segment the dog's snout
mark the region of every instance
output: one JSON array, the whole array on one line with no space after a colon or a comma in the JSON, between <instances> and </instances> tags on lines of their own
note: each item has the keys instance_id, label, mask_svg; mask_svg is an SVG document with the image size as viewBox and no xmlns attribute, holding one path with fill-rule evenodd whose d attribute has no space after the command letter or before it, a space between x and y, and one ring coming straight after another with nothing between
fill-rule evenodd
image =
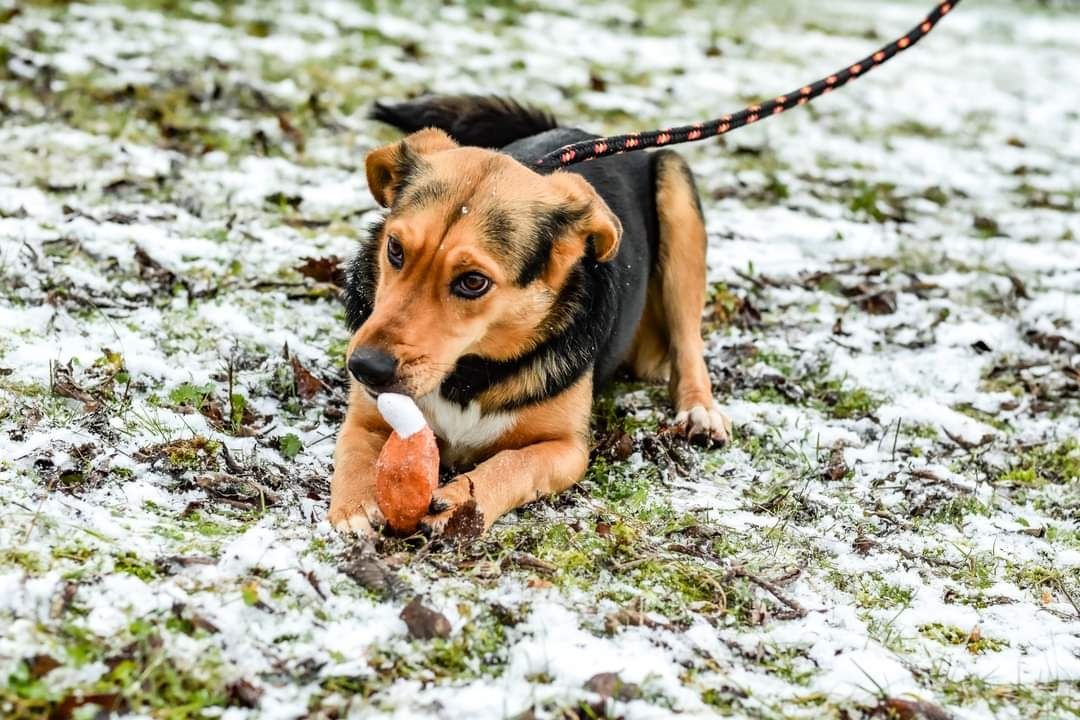
<instances>
[{"instance_id":1,"label":"dog's snout","mask_svg":"<svg viewBox=\"0 0 1080 720\"><path fill-rule=\"evenodd\" d=\"M392 385L395 380L398 364L396 358L385 351L377 348L361 346L353 351L348 363L348 368L351 374L360 382L372 389L381 389Z\"/></svg>"}]
</instances>

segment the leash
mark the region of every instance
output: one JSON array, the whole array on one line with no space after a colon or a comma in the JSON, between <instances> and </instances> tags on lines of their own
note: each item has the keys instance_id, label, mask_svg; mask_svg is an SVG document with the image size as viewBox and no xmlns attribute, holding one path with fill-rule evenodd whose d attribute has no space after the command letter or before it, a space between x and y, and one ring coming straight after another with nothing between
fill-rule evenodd
<instances>
[{"instance_id":1,"label":"leash","mask_svg":"<svg viewBox=\"0 0 1080 720\"><path fill-rule=\"evenodd\" d=\"M546 154L537 161L535 165L559 168L610 155L656 147L696 141L723 134L806 103L841 86L873 69L915 44L929 33L942 18L951 11L960 0L947 0L938 4L923 21L905 35L886 45L870 56L831 75L792 92L711 121L691 125L591 139L567 145Z\"/></svg>"}]
</instances>

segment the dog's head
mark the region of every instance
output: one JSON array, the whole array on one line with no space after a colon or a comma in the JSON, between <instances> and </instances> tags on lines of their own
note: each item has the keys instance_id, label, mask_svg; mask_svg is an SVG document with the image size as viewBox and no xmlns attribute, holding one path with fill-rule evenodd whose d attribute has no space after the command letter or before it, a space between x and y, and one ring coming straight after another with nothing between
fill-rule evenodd
<instances>
[{"instance_id":1,"label":"dog's head","mask_svg":"<svg viewBox=\"0 0 1080 720\"><path fill-rule=\"evenodd\" d=\"M368 154L366 168L370 192L389 212L372 237L368 256L374 283L369 313L349 343L349 372L372 394L392 390L419 397L436 390L462 357L474 355L501 361L522 356L559 328L551 328L554 304L572 269L587 255L602 263L615 257L621 235L620 222L592 187L581 176L558 172L543 177L503 153L459 146L440 130L426 129Z\"/></svg>"}]
</instances>

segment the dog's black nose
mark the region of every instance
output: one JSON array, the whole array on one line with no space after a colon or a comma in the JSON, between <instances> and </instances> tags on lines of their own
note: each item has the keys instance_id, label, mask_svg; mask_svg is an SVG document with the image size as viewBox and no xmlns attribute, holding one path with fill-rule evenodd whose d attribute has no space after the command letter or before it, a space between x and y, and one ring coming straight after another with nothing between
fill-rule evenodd
<instances>
[{"instance_id":1,"label":"dog's black nose","mask_svg":"<svg viewBox=\"0 0 1080 720\"><path fill-rule=\"evenodd\" d=\"M397 360L392 355L378 348L361 346L353 351L348 363L348 368L351 374L360 382L372 389L380 389L389 386L394 382L397 368Z\"/></svg>"}]
</instances>

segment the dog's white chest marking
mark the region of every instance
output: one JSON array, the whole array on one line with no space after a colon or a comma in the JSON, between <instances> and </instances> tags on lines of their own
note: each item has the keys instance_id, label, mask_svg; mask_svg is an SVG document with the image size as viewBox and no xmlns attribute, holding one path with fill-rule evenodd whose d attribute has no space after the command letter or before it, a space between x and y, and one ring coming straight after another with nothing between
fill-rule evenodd
<instances>
[{"instance_id":1,"label":"dog's white chest marking","mask_svg":"<svg viewBox=\"0 0 1080 720\"><path fill-rule=\"evenodd\" d=\"M459 405L442 398L437 390L418 399L417 403L436 435L445 441L452 449L480 449L490 445L507 431L516 422L516 415L512 413L494 413L482 414L479 404L474 402L463 408Z\"/></svg>"}]
</instances>

